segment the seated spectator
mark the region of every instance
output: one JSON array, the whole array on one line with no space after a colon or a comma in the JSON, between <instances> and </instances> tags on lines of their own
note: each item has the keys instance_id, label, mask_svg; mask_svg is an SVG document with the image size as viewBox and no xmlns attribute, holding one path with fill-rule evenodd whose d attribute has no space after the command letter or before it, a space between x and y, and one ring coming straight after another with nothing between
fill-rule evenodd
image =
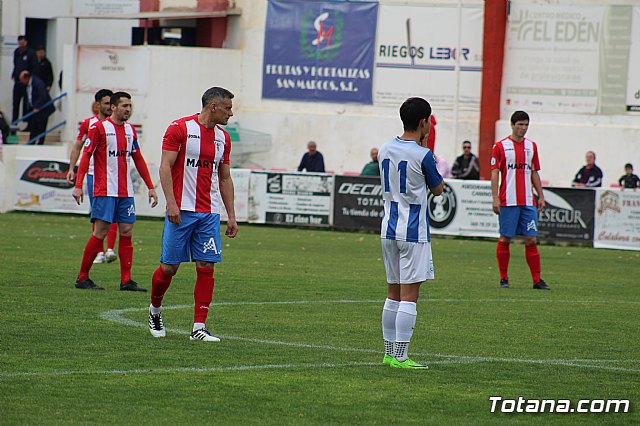
<instances>
[{"instance_id":1,"label":"seated spectator","mask_svg":"<svg viewBox=\"0 0 640 426\"><path fill-rule=\"evenodd\" d=\"M479 163L477 158L471 151L471 142L466 139L463 143L463 155L457 157L453 164L451 171L453 177L458 179L473 180L477 180L480 178L479 169Z\"/></svg>"},{"instance_id":2,"label":"seated spectator","mask_svg":"<svg viewBox=\"0 0 640 426\"><path fill-rule=\"evenodd\" d=\"M378 148L371 148L370 154L372 161L366 164L362 170L360 176L380 176L380 173L378 159Z\"/></svg>"},{"instance_id":3,"label":"seated spectator","mask_svg":"<svg viewBox=\"0 0 640 426\"><path fill-rule=\"evenodd\" d=\"M633 174L633 168L632 164L628 163L625 166L625 174L619 179L618 183L622 189L633 189L640 188L640 179L637 175Z\"/></svg>"},{"instance_id":4,"label":"seated spectator","mask_svg":"<svg viewBox=\"0 0 640 426\"><path fill-rule=\"evenodd\" d=\"M587 151L586 156L586 165L581 168L576 175L572 183L572 187L586 187L590 188L595 187L601 187L603 175L601 169L595 164L596 154L592 151Z\"/></svg>"},{"instance_id":5,"label":"seated spectator","mask_svg":"<svg viewBox=\"0 0 640 426\"><path fill-rule=\"evenodd\" d=\"M434 158L436 163L436 167L438 171L442 178L452 178L450 166L444 157L445 156L439 155L434 155Z\"/></svg>"},{"instance_id":6,"label":"seated spectator","mask_svg":"<svg viewBox=\"0 0 640 426\"><path fill-rule=\"evenodd\" d=\"M306 170L308 172L325 172L325 167L323 157L321 153L317 150L317 146L314 141L310 141L307 146L308 152L304 154L299 165L297 170L300 171Z\"/></svg>"}]
</instances>

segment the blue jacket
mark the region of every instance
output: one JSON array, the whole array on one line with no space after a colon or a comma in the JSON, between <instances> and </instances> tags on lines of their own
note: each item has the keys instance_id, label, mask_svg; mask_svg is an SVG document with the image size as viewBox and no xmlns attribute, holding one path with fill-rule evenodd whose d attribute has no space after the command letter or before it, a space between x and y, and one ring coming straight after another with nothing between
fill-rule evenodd
<instances>
[{"instance_id":1,"label":"blue jacket","mask_svg":"<svg viewBox=\"0 0 640 426\"><path fill-rule=\"evenodd\" d=\"M32 72L35 68L38 63L37 57L34 51L28 47L22 52L17 47L14 51L14 60L13 58L14 68L12 74L12 79L17 80L21 72L25 70Z\"/></svg>"},{"instance_id":2,"label":"blue jacket","mask_svg":"<svg viewBox=\"0 0 640 426\"><path fill-rule=\"evenodd\" d=\"M53 104L49 104L48 106L44 106L47 102L51 101L51 97L46 89L45 83L39 78L33 75L31 77L31 84L32 88L30 110L39 109L48 116L52 114L55 110ZM26 99L28 102L28 94Z\"/></svg>"}]
</instances>

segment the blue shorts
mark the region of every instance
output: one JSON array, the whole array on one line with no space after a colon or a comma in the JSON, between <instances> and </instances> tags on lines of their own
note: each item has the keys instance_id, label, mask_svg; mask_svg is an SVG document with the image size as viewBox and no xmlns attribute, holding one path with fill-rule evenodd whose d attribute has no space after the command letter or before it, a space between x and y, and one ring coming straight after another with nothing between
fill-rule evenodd
<instances>
[{"instance_id":1,"label":"blue shorts","mask_svg":"<svg viewBox=\"0 0 640 426\"><path fill-rule=\"evenodd\" d=\"M93 207L93 199L94 201L93 193L93 189L94 179L93 175L89 174L87 174L87 193L89 198L90 206L92 209Z\"/></svg>"},{"instance_id":2,"label":"blue shorts","mask_svg":"<svg viewBox=\"0 0 640 426\"><path fill-rule=\"evenodd\" d=\"M109 223L125 223L130 224L135 223L136 220L134 198L132 197L118 197L98 196L93 198L91 216L91 222L93 222L97 219L99 219Z\"/></svg>"},{"instance_id":3,"label":"blue shorts","mask_svg":"<svg viewBox=\"0 0 640 426\"><path fill-rule=\"evenodd\" d=\"M214 263L222 262L222 251L220 231L220 215L216 214L184 211L180 211L181 223L177 225L171 222L165 216L165 221L162 238L162 251L160 262L166 264L177 264L190 261L200 261Z\"/></svg>"},{"instance_id":4,"label":"blue shorts","mask_svg":"<svg viewBox=\"0 0 640 426\"><path fill-rule=\"evenodd\" d=\"M506 237L511 238L516 235L533 236L537 236L538 218L537 208L534 206L501 206L499 216L500 234Z\"/></svg>"}]
</instances>

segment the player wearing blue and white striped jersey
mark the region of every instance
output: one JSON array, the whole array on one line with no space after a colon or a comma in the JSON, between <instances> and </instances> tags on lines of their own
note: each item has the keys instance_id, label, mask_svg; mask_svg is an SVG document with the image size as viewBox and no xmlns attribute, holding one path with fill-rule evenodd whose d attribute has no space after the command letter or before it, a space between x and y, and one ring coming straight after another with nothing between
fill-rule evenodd
<instances>
[{"instance_id":1,"label":"player wearing blue and white striped jersey","mask_svg":"<svg viewBox=\"0 0 640 426\"><path fill-rule=\"evenodd\" d=\"M431 255L427 189L434 195L440 195L444 187L444 181L437 170L433 152L426 147L430 126L431 105L423 98L408 98L401 107L400 115L404 128L404 134L387 142L380 148L378 156L384 204L384 216L381 227L382 249L388 284L388 292L382 315L382 325L385 348L384 363L396 368L427 368L408 358L408 347L416 321L417 312L416 307L420 286L425 281L434 278L433 264Z\"/></svg>"}]
</instances>

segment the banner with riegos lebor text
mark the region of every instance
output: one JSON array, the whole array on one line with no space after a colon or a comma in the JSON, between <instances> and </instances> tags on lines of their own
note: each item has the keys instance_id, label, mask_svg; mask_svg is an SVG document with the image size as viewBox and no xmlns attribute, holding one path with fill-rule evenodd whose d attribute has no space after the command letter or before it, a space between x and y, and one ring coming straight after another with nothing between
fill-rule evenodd
<instances>
[{"instance_id":1,"label":"banner with riegos lebor text","mask_svg":"<svg viewBox=\"0 0 640 426\"><path fill-rule=\"evenodd\" d=\"M328 226L332 223L331 212L331 200L333 193L333 175L321 173L288 173L252 171L250 181L249 210L249 222L307 226Z\"/></svg>"},{"instance_id":2,"label":"banner with riegos lebor text","mask_svg":"<svg viewBox=\"0 0 640 426\"><path fill-rule=\"evenodd\" d=\"M436 110L447 109L452 110L456 104L461 110L479 110L482 73L482 53L483 15L482 5L457 8L448 6L381 4L379 16L375 57L374 103L397 106L409 97L418 96L427 99Z\"/></svg>"},{"instance_id":3,"label":"banner with riegos lebor text","mask_svg":"<svg viewBox=\"0 0 640 426\"><path fill-rule=\"evenodd\" d=\"M373 64L378 2L352 2L269 0L267 7L263 67L262 98L372 104Z\"/></svg>"}]
</instances>

